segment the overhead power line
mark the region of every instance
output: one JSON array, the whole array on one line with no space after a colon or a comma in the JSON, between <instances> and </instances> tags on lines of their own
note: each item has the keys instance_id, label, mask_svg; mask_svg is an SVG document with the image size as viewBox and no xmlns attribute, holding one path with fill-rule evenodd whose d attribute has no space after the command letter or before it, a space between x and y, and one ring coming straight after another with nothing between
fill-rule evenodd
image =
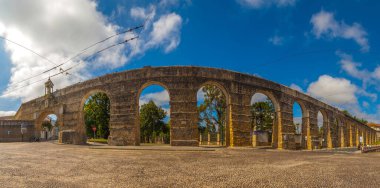
<instances>
[{"instance_id":1,"label":"overhead power line","mask_svg":"<svg viewBox=\"0 0 380 188\"><path fill-rule=\"evenodd\" d=\"M79 66L81 62L85 62L86 59L91 58L91 57L104 51L114 47L128 42L134 40L138 38L138 36L137 36L125 40L125 41L109 46L98 51L85 58L84 61L82 61L66 69L67 70L60 69L60 72L57 73L41 79L30 83L20 87L15 88L10 91L9 91L2 95L2 96L6 96L18 90L26 87L36 83L40 82L49 78L51 78L60 75L66 75L64 74L65 72L67 76L69 74L71 74L67 72L77 66Z\"/></svg>"},{"instance_id":2,"label":"overhead power line","mask_svg":"<svg viewBox=\"0 0 380 188\"><path fill-rule=\"evenodd\" d=\"M77 54L73 56L67 60L59 64L58 64L53 63L56 65L40 73L24 79L18 82L17 82L13 84L18 84L26 81L32 79L49 72L56 69L69 62L70 62L76 58L83 54L89 49L112 38L117 36L123 34L137 30L144 27L144 25L140 25L140 26L135 27L115 34L108 37L102 40L92 44L87 47L83 49ZM45 57L41 56L41 57L45 59ZM60 68L60 72L62 69L63 68ZM123 43L125 42L120 42ZM119 45L118 43L117 45Z\"/></svg>"},{"instance_id":3,"label":"overhead power line","mask_svg":"<svg viewBox=\"0 0 380 188\"><path fill-rule=\"evenodd\" d=\"M14 44L29 51L43 59L52 64L57 65L57 64L53 62L49 59L38 53L34 51L29 48L22 45L7 38L2 36L0 36L0 38L4 40Z\"/></svg>"}]
</instances>

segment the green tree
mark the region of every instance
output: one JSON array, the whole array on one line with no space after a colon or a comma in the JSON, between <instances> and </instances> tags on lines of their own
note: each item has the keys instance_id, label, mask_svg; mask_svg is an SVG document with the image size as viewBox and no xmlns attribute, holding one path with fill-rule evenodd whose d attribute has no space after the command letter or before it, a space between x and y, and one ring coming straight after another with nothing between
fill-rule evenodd
<instances>
[{"instance_id":1,"label":"green tree","mask_svg":"<svg viewBox=\"0 0 380 188\"><path fill-rule=\"evenodd\" d=\"M346 115L364 124L367 124L368 122L368 121L362 118L357 118L359 117L354 116L346 110L341 111Z\"/></svg>"},{"instance_id":2,"label":"green tree","mask_svg":"<svg viewBox=\"0 0 380 188\"><path fill-rule=\"evenodd\" d=\"M45 128L49 131L51 131L52 127L53 127L50 121L43 121L42 124L42 128Z\"/></svg>"},{"instance_id":3,"label":"green tree","mask_svg":"<svg viewBox=\"0 0 380 188\"><path fill-rule=\"evenodd\" d=\"M140 128L141 141L149 143L154 143L158 137L163 139L167 139L163 142L167 143L168 141L168 137L170 133L170 125L165 123L164 120L166 116L166 112L160 107L158 107L152 100L147 103L141 106L140 113L140 120L141 130Z\"/></svg>"},{"instance_id":4,"label":"green tree","mask_svg":"<svg viewBox=\"0 0 380 188\"><path fill-rule=\"evenodd\" d=\"M251 107L251 116L252 120L251 122L252 128L256 128L256 130L265 131L272 131L274 116L274 107L271 101L270 100L266 100L266 101L254 103Z\"/></svg>"},{"instance_id":5,"label":"green tree","mask_svg":"<svg viewBox=\"0 0 380 188\"><path fill-rule=\"evenodd\" d=\"M110 108L110 103L109 99L106 94L102 93L97 93L89 98L86 102L84 106L84 111L86 130L87 136L92 137L93 137L93 132L92 127L94 126L97 128L96 135L98 137L107 139L109 135L109 130Z\"/></svg>"},{"instance_id":6,"label":"green tree","mask_svg":"<svg viewBox=\"0 0 380 188\"><path fill-rule=\"evenodd\" d=\"M202 88L204 95L204 100L202 104L198 107L199 117L199 122L198 127L199 131L203 133L206 132L213 133L220 132L221 140L224 141L225 135L226 112L227 105L226 98L222 92L218 87L211 85L207 85Z\"/></svg>"}]
</instances>

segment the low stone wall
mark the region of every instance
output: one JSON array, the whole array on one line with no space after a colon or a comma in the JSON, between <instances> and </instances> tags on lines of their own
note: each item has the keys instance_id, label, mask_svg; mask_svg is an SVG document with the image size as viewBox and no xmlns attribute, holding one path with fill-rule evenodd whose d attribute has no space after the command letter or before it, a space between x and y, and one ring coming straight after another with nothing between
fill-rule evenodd
<instances>
[{"instance_id":1,"label":"low stone wall","mask_svg":"<svg viewBox=\"0 0 380 188\"><path fill-rule=\"evenodd\" d=\"M14 142L29 141L31 137L35 136L34 125L34 121L14 120L0 120L0 142ZM21 127L23 127L23 133L22 135Z\"/></svg>"}]
</instances>

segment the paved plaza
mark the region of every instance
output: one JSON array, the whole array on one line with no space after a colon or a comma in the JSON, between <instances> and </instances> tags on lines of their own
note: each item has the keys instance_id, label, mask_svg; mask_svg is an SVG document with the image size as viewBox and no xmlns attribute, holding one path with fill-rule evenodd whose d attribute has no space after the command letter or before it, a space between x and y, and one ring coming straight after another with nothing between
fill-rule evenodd
<instances>
[{"instance_id":1,"label":"paved plaza","mask_svg":"<svg viewBox=\"0 0 380 188\"><path fill-rule=\"evenodd\" d=\"M105 148L90 146L60 145L50 142L43 142L39 143L0 143L0 177L1 187L339 187L380 187L380 174L378 174L380 153L371 153L367 154L353 153L267 150L247 148L225 149L183 149L179 147L174 149L164 146L162 150L156 147L142 146L136 149L120 148Z\"/></svg>"}]
</instances>

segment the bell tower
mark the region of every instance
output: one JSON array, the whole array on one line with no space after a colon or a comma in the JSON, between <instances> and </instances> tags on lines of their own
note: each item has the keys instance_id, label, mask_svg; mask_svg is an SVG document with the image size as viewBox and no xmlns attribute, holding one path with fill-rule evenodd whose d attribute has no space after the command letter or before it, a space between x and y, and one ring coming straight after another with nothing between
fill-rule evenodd
<instances>
[{"instance_id":1,"label":"bell tower","mask_svg":"<svg viewBox=\"0 0 380 188\"><path fill-rule=\"evenodd\" d=\"M53 93L53 89L54 85L52 81L50 80L50 76L47 82L45 82L45 96L48 96L52 94Z\"/></svg>"}]
</instances>

